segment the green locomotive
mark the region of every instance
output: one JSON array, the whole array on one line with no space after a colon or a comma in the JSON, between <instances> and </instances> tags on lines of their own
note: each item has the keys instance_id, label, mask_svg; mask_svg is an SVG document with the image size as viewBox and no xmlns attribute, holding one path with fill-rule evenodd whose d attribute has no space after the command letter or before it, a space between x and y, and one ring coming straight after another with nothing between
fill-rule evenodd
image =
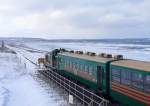
<instances>
[{"instance_id":1,"label":"green locomotive","mask_svg":"<svg viewBox=\"0 0 150 106\"><path fill-rule=\"evenodd\" d=\"M111 101L115 101L121 104L131 106L149 106L150 104L150 63L148 62L137 61L133 60L125 59L120 55L116 56L117 57L112 57L112 55L102 53L101 55L97 56L95 53L89 52L85 54L83 52L79 51L73 52L75 51L67 51L64 49L55 49L45 55L45 66L53 69L58 71L58 73L73 80L77 81L81 83L87 87L87 88L92 90L96 93L105 97L111 100Z\"/></svg>"}]
</instances>

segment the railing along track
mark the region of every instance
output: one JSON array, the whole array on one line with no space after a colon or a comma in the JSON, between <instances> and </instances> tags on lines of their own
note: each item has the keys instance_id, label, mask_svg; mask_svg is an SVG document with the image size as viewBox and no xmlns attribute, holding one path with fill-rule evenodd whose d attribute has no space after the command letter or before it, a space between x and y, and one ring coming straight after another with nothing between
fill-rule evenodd
<instances>
[{"instance_id":1,"label":"railing along track","mask_svg":"<svg viewBox=\"0 0 150 106\"><path fill-rule=\"evenodd\" d=\"M49 78L58 85L66 91L71 95L75 96L78 99L82 102L84 106L107 106L109 103L110 102L101 97L86 89L85 88L78 85L72 81L63 76L62 76L58 73L57 72L52 70L49 68L40 68L38 69L40 73L42 73L47 77Z\"/></svg>"}]
</instances>

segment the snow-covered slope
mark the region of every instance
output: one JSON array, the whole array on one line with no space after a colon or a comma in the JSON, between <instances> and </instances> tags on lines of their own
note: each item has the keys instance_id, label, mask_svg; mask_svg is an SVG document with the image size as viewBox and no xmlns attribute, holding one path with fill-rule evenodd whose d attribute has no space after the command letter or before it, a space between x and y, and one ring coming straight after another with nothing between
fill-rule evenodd
<instances>
[{"instance_id":1,"label":"snow-covered slope","mask_svg":"<svg viewBox=\"0 0 150 106\"><path fill-rule=\"evenodd\" d=\"M35 68L36 67L23 57L24 56L25 56L33 61L36 61L37 58L43 54L39 53L31 53L21 49L11 47L17 54L4 53L0 53L0 106L59 106L65 104L63 105L67 105L68 104L64 101L65 102L59 102L57 103L54 99L55 97L50 98L52 94L48 94L46 90L41 86L44 86L40 84L39 81L34 78L37 71ZM54 92L56 91L52 91L50 92ZM63 101L63 100L64 99L60 100Z\"/></svg>"}]
</instances>

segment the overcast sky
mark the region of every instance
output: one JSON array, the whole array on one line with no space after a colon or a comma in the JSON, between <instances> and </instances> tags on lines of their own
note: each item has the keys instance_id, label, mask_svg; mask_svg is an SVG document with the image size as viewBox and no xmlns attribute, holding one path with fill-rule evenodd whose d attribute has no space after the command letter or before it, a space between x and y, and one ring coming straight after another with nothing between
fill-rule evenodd
<instances>
[{"instance_id":1,"label":"overcast sky","mask_svg":"<svg viewBox=\"0 0 150 106\"><path fill-rule=\"evenodd\" d=\"M62 38L101 38L122 38L133 37L137 38L144 37L150 37L150 0L0 0L0 37L38 37L59 39Z\"/></svg>"}]
</instances>

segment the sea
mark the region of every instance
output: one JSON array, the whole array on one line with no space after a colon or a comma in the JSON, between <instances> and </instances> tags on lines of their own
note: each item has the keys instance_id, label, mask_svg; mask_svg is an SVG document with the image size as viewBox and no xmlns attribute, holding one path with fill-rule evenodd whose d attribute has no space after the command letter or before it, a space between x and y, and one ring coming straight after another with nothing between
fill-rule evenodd
<instances>
[{"instance_id":1,"label":"sea","mask_svg":"<svg viewBox=\"0 0 150 106\"><path fill-rule=\"evenodd\" d=\"M60 48L64 48L68 50L80 50L86 52L95 52L96 54L105 53L111 54L114 55L123 55L125 59L130 59L144 61L150 61L150 38L138 38L115 39L57 39L53 40L49 39L33 38L0 38L0 40L5 40L5 42L9 43L13 43L17 44L26 45L26 46L41 50L44 50L48 52L54 49Z\"/></svg>"}]
</instances>

